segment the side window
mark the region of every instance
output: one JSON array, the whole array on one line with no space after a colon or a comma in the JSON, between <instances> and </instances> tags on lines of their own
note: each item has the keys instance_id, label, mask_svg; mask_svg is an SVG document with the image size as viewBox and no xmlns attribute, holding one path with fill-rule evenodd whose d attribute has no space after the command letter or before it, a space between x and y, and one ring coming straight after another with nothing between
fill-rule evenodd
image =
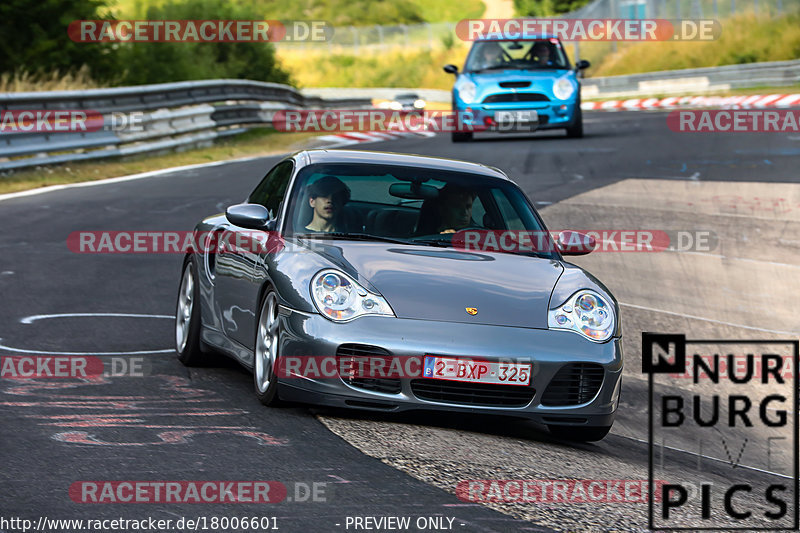
<instances>
[{"instance_id":1,"label":"side window","mask_svg":"<svg viewBox=\"0 0 800 533\"><path fill-rule=\"evenodd\" d=\"M526 229L524 222L520 218L516 210L504 192L499 189L493 189L493 195L499 209L507 227L507 229L516 230L522 230Z\"/></svg>"},{"instance_id":2,"label":"side window","mask_svg":"<svg viewBox=\"0 0 800 533\"><path fill-rule=\"evenodd\" d=\"M484 224L484 219L486 211L482 202L479 195L474 200L472 210L472 219L478 226L482 227Z\"/></svg>"},{"instance_id":3,"label":"side window","mask_svg":"<svg viewBox=\"0 0 800 533\"><path fill-rule=\"evenodd\" d=\"M250 196L248 202L262 205L268 209L273 217L277 216L288 185L292 174L293 166L292 160L281 162L268 173Z\"/></svg>"}]
</instances>

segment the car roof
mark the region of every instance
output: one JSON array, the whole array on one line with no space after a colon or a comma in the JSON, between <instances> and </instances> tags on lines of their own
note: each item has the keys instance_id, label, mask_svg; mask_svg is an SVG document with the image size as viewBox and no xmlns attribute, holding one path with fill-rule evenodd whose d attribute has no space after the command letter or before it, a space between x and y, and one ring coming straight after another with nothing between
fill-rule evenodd
<instances>
[{"instance_id":1,"label":"car roof","mask_svg":"<svg viewBox=\"0 0 800 533\"><path fill-rule=\"evenodd\" d=\"M477 163L438 157L375 151L343 150L334 150L316 149L297 152L293 155L296 159L307 158L308 164L325 163L355 163L392 165L463 172L482 175L482 176L510 181L507 175L500 170L496 168Z\"/></svg>"},{"instance_id":2,"label":"car roof","mask_svg":"<svg viewBox=\"0 0 800 533\"><path fill-rule=\"evenodd\" d=\"M475 43L482 42L501 42L524 41L534 41L554 39L559 39L555 34L543 34L539 35L530 37L518 38L514 39L506 37L491 37L479 38L474 40Z\"/></svg>"}]
</instances>

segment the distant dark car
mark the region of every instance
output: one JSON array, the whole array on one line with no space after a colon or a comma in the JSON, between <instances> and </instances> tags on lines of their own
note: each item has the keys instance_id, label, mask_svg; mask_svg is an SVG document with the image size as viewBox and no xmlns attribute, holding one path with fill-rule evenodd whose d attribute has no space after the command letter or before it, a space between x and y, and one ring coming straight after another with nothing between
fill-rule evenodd
<instances>
[{"instance_id":1,"label":"distant dark car","mask_svg":"<svg viewBox=\"0 0 800 533\"><path fill-rule=\"evenodd\" d=\"M449 159L375 152L314 150L295 153L272 168L245 201L198 223L196 231L219 240L217 251L186 255L177 305L176 346L179 359L187 365L200 363L209 349L225 353L253 371L256 396L268 406L281 399L380 411L424 409L519 416L547 425L554 434L574 440L601 440L611 427L618 404L623 363L618 304L607 288L584 270L563 260L564 253L587 253L568 249L561 233L552 249L508 252L468 250L458 245L456 236L467 231L547 232L542 220L523 191L498 169ZM390 364L417 358L420 374L378 378L361 375L318 376L285 371L288 365L316 361L350 362L360 357L382 358ZM244 235L263 244L254 247L233 245Z\"/></svg>"},{"instance_id":2,"label":"distant dark car","mask_svg":"<svg viewBox=\"0 0 800 533\"><path fill-rule=\"evenodd\" d=\"M389 105L390 109L409 111L426 109L426 102L415 93L409 93L405 94L398 94Z\"/></svg>"}]
</instances>

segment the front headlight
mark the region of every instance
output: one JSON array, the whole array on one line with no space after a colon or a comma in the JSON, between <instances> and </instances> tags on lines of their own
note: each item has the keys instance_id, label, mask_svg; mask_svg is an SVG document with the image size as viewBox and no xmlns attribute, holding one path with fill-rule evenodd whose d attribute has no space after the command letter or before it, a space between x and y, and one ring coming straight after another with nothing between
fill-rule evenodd
<instances>
[{"instance_id":1,"label":"front headlight","mask_svg":"<svg viewBox=\"0 0 800 533\"><path fill-rule=\"evenodd\" d=\"M548 310L548 328L573 331L581 334L590 340L600 342L608 340L614 333L616 320L614 307L595 291L585 289L574 294L563 304L559 308Z\"/></svg>"},{"instance_id":2,"label":"front headlight","mask_svg":"<svg viewBox=\"0 0 800 533\"><path fill-rule=\"evenodd\" d=\"M460 82L457 88L459 96L463 102L468 104L473 102L476 98L477 88L475 84L471 81L465 79Z\"/></svg>"},{"instance_id":3,"label":"front headlight","mask_svg":"<svg viewBox=\"0 0 800 533\"><path fill-rule=\"evenodd\" d=\"M311 295L315 305L322 314L333 321L340 322L351 320L364 315L395 316L392 309L383 297L367 290L349 276L337 270L327 269L316 274L311 282Z\"/></svg>"},{"instance_id":4,"label":"front headlight","mask_svg":"<svg viewBox=\"0 0 800 533\"><path fill-rule=\"evenodd\" d=\"M426 102L425 101L421 99L416 99L413 105L413 106L418 109L420 109L425 108L426 104Z\"/></svg>"},{"instance_id":5,"label":"front headlight","mask_svg":"<svg viewBox=\"0 0 800 533\"><path fill-rule=\"evenodd\" d=\"M569 99L573 94L575 90L575 87L571 81L565 77L562 77L554 82L553 91L554 96L559 99L564 100Z\"/></svg>"}]
</instances>

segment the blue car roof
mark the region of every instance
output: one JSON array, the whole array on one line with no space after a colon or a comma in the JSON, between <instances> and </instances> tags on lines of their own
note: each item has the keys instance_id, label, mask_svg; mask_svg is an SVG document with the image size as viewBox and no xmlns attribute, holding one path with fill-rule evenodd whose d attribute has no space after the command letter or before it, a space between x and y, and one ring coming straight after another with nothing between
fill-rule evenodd
<instances>
[{"instance_id":1,"label":"blue car roof","mask_svg":"<svg viewBox=\"0 0 800 533\"><path fill-rule=\"evenodd\" d=\"M513 39L505 37L491 38L483 38L475 39L474 43L475 42L491 42L514 41L527 41L549 39L559 39L555 35L549 34L544 34L534 37L528 37Z\"/></svg>"}]
</instances>

